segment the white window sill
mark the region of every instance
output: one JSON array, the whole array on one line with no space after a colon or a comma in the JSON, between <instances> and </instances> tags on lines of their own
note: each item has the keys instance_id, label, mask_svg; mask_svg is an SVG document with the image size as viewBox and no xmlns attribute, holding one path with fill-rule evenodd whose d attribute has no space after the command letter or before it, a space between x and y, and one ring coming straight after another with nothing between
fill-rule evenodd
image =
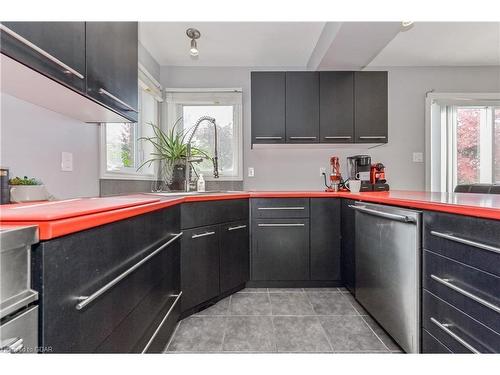
<instances>
[{"instance_id":1,"label":"white window sill","mask_svg":"<svg viewBox=\"0 0 500 375\"><path fill-rule=\"evenodd\" d=\"M125 180L145 180L152 181L156 180L156 176L149 174L131 174L116 172L117 173L111 172L107 172L103 174L101 174L100 179L104 179Z\"/></svg>"}]
</instances>

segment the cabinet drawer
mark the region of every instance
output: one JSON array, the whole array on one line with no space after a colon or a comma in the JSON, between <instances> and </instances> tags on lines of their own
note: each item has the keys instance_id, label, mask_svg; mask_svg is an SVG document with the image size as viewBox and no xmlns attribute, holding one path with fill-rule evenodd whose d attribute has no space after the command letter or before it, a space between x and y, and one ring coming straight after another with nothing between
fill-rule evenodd
<instances>
[{"instance_id":1,"label":"cabinet drawer","mask_svg":"<svg viewBox=\"0 0 500 375\"><path fill-rule=\"evenodd\" d=\"M473 352L486 353L500 353L500 335L446 302L424 289L423 296L423 327L453 352L456 353L469 353Z\"/></svg>"},{"instance_id":2,"label":"cabinet drawer","mask_svg":"<svg viewBox=\"0 0 500 375\"><path fill-rule=\"evenodd\" d=\"M252 204L252 219L283 218L305 218L309 217L309 198L257 198L251 200Z\"/></svg>"},{"instance_id":3,"label":"cabinet drawer","mask_svg":"<svg viewBox=\"0 0 500 375\"><path fill-rule=\"evenodd\" d=\"M449 349L433 336L427 331L424 328L422 331L422 353L433 354L448 354L453 353Z\"/></svg>"},{"instance_id":4,"label":"cabinet drawer","mask_svg":"<svg viewBox=\"0 0 500 375\"><path fill-rule=\"evenodd\" d=\"M426 249L490 273L500 276L500 221L475 218L457 215L431 212L425 212L423 216L424 222L423 247Z\"/></svg>"},{"instance_id":5,"label":"cabinet drawer","mask_svg":"<svg viewBox=\"0 0 500 375\"><path fill-rule=\"evenodd\" d=\"M452 305L494 330L500 333L500 278L494 275L487 273L450 259L436 254L426 250L424 253L423 272L424 276L423 283L425 288Z\"/></svg>"},{"instance_id":6,"label":"cabinet drawer","mask_svg":"<svg viewBox=\"0 0 500 375\"><path fill-rule=\"evenodd\" d=\"M181 209L181 228L191 228L240 220L247 220L249 215L248 208L249 204L247 199L231 199L231 200L196 202L183 203Z\"/></svg>"}]
</instances>

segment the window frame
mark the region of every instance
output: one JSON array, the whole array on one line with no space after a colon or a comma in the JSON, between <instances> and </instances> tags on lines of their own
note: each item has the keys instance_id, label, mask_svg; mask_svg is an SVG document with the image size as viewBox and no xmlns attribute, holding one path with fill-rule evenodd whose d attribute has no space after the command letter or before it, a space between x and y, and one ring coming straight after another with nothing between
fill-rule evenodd
<instances>
[{"instance_id":1,"label":"window frame","mask_svg":"<svg viewBox=\"0 0 500 375\"><path fill-rule=\"evenodd\" d=\"M233 106L234 127L233 132L237 140L232 143L238 146L236 151L237 159L235 165L237 169L237 173L232 176L224 176L221 172L219 178L215 179L210 173L204 174L204 179L208 181L243 181L243 111L242 88L236 88L165 88L166 100L167 126L169 130L182 114L182 110L178 107L187 106L212 106L216 105L223 106ZM237 96L230 94L238 94Z\"/></svg>"}]
</instances>

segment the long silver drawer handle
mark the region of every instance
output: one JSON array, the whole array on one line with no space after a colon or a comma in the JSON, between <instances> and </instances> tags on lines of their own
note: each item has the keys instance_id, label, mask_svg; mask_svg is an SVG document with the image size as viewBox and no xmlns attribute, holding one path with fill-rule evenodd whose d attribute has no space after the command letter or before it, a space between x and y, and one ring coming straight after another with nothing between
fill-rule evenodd
<instances>
[{"instance_id":1,"label":"long silver drawer handle","mask_svg":"<svg viewBox=\"0 0 500 375\"><path fill-rule=\"evenodd\" d=\"M239 230L239 229L243 229L247 227L247 225L238 225L240 226L230 227L229 226L228 231Z\"/></svg>"},{"instance_id":2,"label":"long silver drawer handle","mask_svg":"<svg viewBox=\"0 0 500 375\"><path fill-rule=\"evenodd\" d=\"M384 136L359 136L360 139L385 139L388 137Z\"/></svg>"},{"instance_id":3,"label":"long silver drawer handle","mask_svg":"<svg viewBox=\"0 0 500 375\"><path fill-rule=\"evenodd\" d=\"M44 50L34 44L9 28L2 24L0 24L0 29L28 47L47 58L48 59L58 65L65 70L65 73L70 73L81 79L85 79L83 75L74 69L64 63Z\"/></svg>"},{"instance_id":4,"label":"long silver drawer handle","mask_svg":"<svg viewBox=\"0 0 500 375\"><path fill-rule=\"evenodd\" d=\"M442 323L435 319L435 318L431 317L430 319L432 323L433 323L446 333L475 354L479 354L480 352L475 348L460 337L448 328L448 327L452 326L450 324Z\"/></svg>"},{"instance_id":5,"label":"long silver drawer handle","mask_svg":"<svg viewBox=\"0 0 500 375\"><path fill-rule=\"evenodd\" d=\"M304 207L259 207L258 210L303 210L306 208Z\"/></svg>"},{"instance_id":6,"label":"long silver drawer handle","mask_svg":"<svg viewBox=\"0 0 500 375\"><path fill-rule=\"evenodd\" d=\"M259 227L302 227L306 225L302 223L277 223L275 224L258 224Z\"/></svg>"},{"instance_id":7,"label":"long silver drawer handle","mask_svg":"<svg viewBox=\"0 0 500 375\"><path fill-rule=\"evenodd\" d=\"M492 252L499 253L500 255L500 248L493 246L473 241L469 240L449 234L444 233L435 231L431 231L430 233L435 236L450 240L456 242L468 245Z\"/></svg>"},{"instance_id":8,"label":"long silver drawer handle","mask_svg":"<svg viewBox=\"0 0 500 375\"><path fill-rule=\"evenodd\" d=\"M279 136L256 136L255 139L260 140L280 140L283 138Z\"/></svg>"},{"instance_id":9,"label":"long silver drawer handle","mask_svg":"<svg viewBox=\"0 0 500 375\"><path fill-rule=\"evenodd\" d=\"M192 235L192 237L193 239L202 237L214 235L216 233L212 231L208 232L207 232L200 234L196 234Z\"/></svg>"},{"instance_id":10,"label":"long silver drawer handle","mask_svg":"<svg viewBox=\"0 0 500 375\"><path fill-rule=\"evenodd\" d=\"M459 293L489 308L498 313L500 313L500 307L493 304L467 291L451 283L449 279L444 279L437 276L433 274L431 274L431 278L438 282Z\"/></svg>"},{"instance_id":11,"label":"long silver drawer handle","mask_svg":"<svg viewBox=\"0 0 500 375\"><path fill-rule=\"evenodd\" d=\"M311 139L315 139L318 137L312 136L290 136L289 139L294 140L302 140Z\"/></svg>"},{"instance_id":12,"label":"long silver drawer handle","mask_svg":"<svg viewBox=\"0 0 500 375\"><path fill-rule=\"evenodd\" d=\"M120 99L102 88L101 88L98 90L99 94L105 95L109 97L120 104L125 107L131 111L138 113L138 111Z\"/></svg>"},{"instance_id":13,"label":"long silver drawer handle","mask_svg":"<svg viewBox=\"0 0 500 375\"><path fill-rule=\"evenodd\" d=\"M141 354L145 353L149 348L149 347L155 338L165 322L168 318L171 313L180 299L182 295L182 290L180 293L176 295L172 295L171 297L176 297L175 301L172 304L162 320L155 331L142 351Z\"/></svg>"},{"instance_id":14,"label":"long silver drawer handle","mask_svg":"<svg viewBox=\"0 0 500 375\"><path fill-rule=\"evenodd\" d=\"M349 207L354 209L360 212L368 214L375 216L386 218L386 219L398 221L406 223L416 223L416 220L414 218L404 215L393 214L379 211L367 208L364 206L359 206L349 205Z\"/></svg>"},{"instance_id":15,"label":"long silver drawer handle","mask_svg":"<svg viewBox=\"0 0 500 375\"><path fill-rule=\"evenodd\" d=\"M350 139L353 137L349 136L325 136L324 139Z\"/></svg>"},{"instance_id":16,"label":"long silver drawer handle","mask_svg":"<svg viewBox=\"0 0 500 375\"><path fill-rule=\"evenodd\" d=\"M145 263L149 260L167 247L175 241L182 236L183 232L174 235L174 237L169 240L151 253L115 278L108 283L92 294L88 296L81 296L77 298L80 302L76 306L76 310L81 310L96 299L109 290L118 283Z\"/></svg>"},{"instance_id":17,"label":"long silver drawer handle","mask_svg":"<svg viewBox=\"0 0 500 375\"><path fill-rule=\"evenodd\" d=\"M0 353L17 353L21 352L24 348L24 343L22 338L18 337L13 337L15 338L8 339L2 342L1 345L0 349Z\"/></svg>"}]
</instances>

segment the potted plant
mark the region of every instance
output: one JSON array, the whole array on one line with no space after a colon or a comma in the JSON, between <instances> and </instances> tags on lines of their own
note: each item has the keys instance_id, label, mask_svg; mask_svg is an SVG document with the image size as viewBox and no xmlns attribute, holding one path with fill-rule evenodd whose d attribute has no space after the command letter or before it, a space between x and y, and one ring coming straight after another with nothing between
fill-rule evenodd
<instances>
[{"instance_id":1,"label":"potted plant","mask_svg":"<svg viewBox=\"0 0 500 375\"><path fill-rule=\"evenodd\" d=\"M40 201L47 200L49 197L48 193L45 187L41 181L37 179L24 176L24 178L16 177L9 180L10 190L10 201L15 202Z\"/></svg>"},{"instance_id":2,"label":"potted plant","mask_svg":"<svg viewBox=\"0 0 500 375\"><path fill-rule=\"evenodd\" d=\"M152 123L148 123L152 128L154 135L151 137L141 137L140 140L151 143L154 149L154 153L151 153L151 158L147 160L139 166L139 169L147 165L148 167L155 162L159 162L164 180L169 190L183 190L185 186L185 174L187 147L186 139L191 129L177 130L177 126L182 119L180 117L175 123L171 129L165 132L158 126ZM210 158L206 152L198 147L191 146L191 158Z\"/></svg>"}]
</instances>

